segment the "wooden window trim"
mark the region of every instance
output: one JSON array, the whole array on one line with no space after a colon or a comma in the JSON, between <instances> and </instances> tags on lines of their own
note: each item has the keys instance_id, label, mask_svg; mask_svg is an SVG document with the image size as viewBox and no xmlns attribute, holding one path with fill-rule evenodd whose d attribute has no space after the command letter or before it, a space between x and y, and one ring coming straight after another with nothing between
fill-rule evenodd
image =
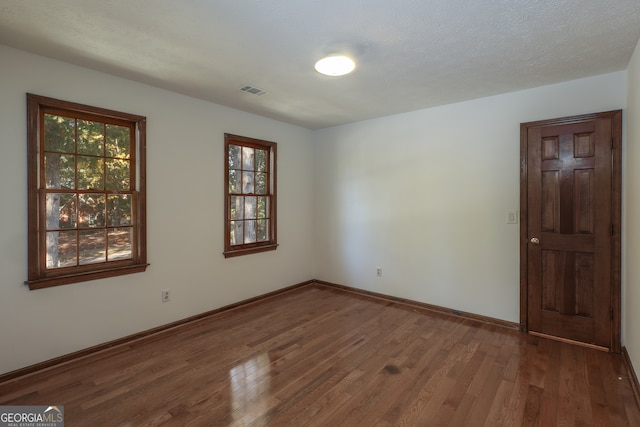
<instances>
[{"instance_id":1,"label":"wooden window trim","mask_svg":"<svg viewBox=\"0 0 640 427\"><path fill-rule=\"evenodd\" d=\"M225 133L225 153L224 157L225 165L225 175L224 192L225 204L224 225L225 245L223 255L227 258L274 250L278 248L277 236L277 143L241 136ZM238 145L267 150L269 154L270 158L268 165L271 178L267 193L270 199L269 210L270 221L269 224L269 231L270 237L267 241L247 244L235 245L231 246L230 233L230 211L229 174L229 145Z\"/></svg>"},{"instance_id":2,"label":"wooden window trim","mask_svg":"<svg viewBox=\"0 0 640 427\"><path fill-rule=\"evenodd\" d=\"M27 93L27 102L28 216L28 279L24 282L32 290L145 271L147 266L146 227L146 117L51 98ZM42 255L46 242L44 235L41 229L42 217L40 170L41 119L45 110L57 110L66 111L76 116L89 115L94 117L98 116L106 121L112 120L129 122L133 125L135 132L135 156L132 152L132 166L135 170L137 185L134 185L134 216L133 227L136 243L132 249L132 259L112 262L66 268L58 271L46 269Z\"/></svg>"}]
</instances>

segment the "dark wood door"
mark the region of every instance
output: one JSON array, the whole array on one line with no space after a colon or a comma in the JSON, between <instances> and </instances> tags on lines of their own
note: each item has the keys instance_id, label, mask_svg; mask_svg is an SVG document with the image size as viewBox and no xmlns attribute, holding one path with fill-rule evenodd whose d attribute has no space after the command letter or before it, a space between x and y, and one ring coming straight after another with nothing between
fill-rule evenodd
<instances>
[{"instance_id":1,"label":"dark wood door","mask_svg":"<svg viewBox=\"0 0 640 427\"><path fill-rule=\"evenodd\" d=\"M621 130L620 111L522 124L523 156L523 214L521 251L524 285L526 318L524 323L528 331L612 349L618 346L619 284L619 216L620 193L619 184L616 148Z\"/></svg>"}]
</instances>

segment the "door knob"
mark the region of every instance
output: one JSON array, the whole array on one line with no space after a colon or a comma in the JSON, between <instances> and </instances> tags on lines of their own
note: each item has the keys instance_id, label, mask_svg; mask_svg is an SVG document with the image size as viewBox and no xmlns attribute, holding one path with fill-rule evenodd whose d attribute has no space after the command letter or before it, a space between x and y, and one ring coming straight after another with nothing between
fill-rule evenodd
<instances>
[{"instance_id":1,"label":"door knob","mask_svg":"<svg viewBox=\"0 0 640 427\"><path fill-rule=\"evenodd\" d=\"M533 244L538 245L540 244L540 240L538 238L534 237L530 239L530 242Z\"/></svg>"}]
</instances>

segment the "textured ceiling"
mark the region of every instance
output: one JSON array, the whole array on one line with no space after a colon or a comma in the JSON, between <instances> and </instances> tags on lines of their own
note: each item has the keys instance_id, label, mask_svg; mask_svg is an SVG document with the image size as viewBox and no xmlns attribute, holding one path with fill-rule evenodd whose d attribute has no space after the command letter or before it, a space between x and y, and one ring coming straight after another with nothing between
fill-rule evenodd
<instances>
[{"instance_id":1,"label":"textured ceiling","mask_svg":"<svg viewBox=\"0 0 640 427\"><path fill-rule=\"evenodd\" d=\"M312 129L326 127L625 69L640 35L640 0L326 0L60 0L52 1L0 0L0 43L6 45ZM356 72L344 77L325 77L314 71L313 65L322 55L335 52L349 53L357 62ZM269 92L259 97L239 90L248 83Z\"/></svg>"}]
</instances>

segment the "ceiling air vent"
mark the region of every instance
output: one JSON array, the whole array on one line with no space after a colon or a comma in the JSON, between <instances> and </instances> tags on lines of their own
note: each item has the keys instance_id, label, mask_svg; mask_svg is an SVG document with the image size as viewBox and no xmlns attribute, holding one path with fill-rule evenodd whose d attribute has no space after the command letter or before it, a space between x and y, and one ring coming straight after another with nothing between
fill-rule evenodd
<instances>
[{"instance_id":1,"label":"ceiling air vent","mask_svg":"<svg viewBox=\"0 0 640 427\"><path fill-rule=\"evenodd\" d=\"M260 95L264 95L268 92L264 90L251 85L246 85L242 87L239 90L249 93L260 96Z\"/></svg>"}]
</instances>

